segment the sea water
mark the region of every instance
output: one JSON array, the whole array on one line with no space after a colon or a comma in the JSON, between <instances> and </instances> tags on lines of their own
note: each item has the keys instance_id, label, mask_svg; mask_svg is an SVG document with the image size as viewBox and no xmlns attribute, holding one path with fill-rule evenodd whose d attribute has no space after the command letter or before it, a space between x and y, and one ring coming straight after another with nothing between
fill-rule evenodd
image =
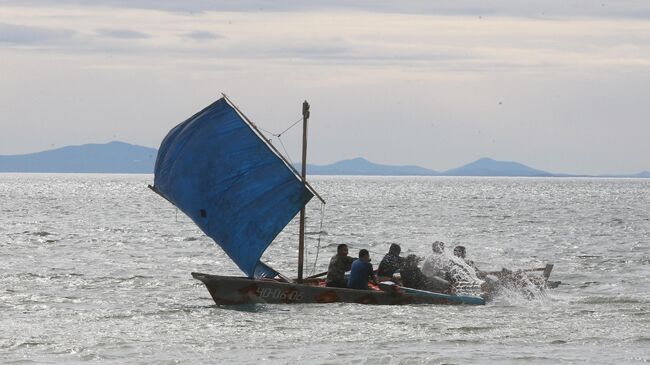
<instances>
[{"instance_id":1,"label":"sea water","mask_svg":"<svg viewBox=\"0 0 650 365\"><path fill-rule=\"evenodd\" d=\"M537 268L553 262L552 280L562 280L562 286L532 298L514 292L502 294L485 306L438 306L434 305L368 306L354 304L215 306L203 284L190 276L190 272L241 275L225 254L181 212L147 188L153 175L49 174L0 174L0 364L51 363L214 364L219 363L286 364L463 364L644 363L650 358L650 180L630 179L385 177L312 177L311 183L327 201L323 211L315 198L308 206L306 272L324 272L337 244L347 243L353 256L362 248L369 249L375 267L392 242L401 244L403 254L428 255L432 241L443 240L449 249L462 244L480 269L488 270ZM297 225L294 220L276 239L262 259L286 275L296 276Z\"/></svg>"}]
</instances>

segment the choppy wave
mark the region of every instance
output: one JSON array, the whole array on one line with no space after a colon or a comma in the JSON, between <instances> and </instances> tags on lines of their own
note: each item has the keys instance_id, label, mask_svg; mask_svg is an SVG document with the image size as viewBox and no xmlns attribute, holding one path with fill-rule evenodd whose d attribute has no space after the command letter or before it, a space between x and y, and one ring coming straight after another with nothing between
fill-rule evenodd
<instances>
[{"instance_id":1,"label":"choppy wave","mask_svg":"<svg viewBox=\"0 0 650 365\"><path fill-rule=\"evenodd\" d=\"M593 297L582 298L579 302L586 304L604 304L608 305L625 304L637 304L648 303L648 301L640 298L636 298L631 296L591 296Z\"/></svg>"}]
</instances>

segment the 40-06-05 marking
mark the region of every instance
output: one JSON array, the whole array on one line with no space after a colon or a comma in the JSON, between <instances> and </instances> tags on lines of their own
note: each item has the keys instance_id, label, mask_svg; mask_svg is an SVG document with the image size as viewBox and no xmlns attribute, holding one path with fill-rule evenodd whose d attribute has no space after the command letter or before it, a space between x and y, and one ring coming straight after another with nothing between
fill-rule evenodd
<instances>
[{"instance_id":1,"label":"40-06-05 marking","mask_svg":"<svg viewBox=\"0 0 650 365\"><path fill-rule=\"evenodd\" d=\"M257 288L257 295L262 298L271 298L283 300L287 299L293 301L300 300L304 299L303 298L302 294L294 290L291 290L286 292L280 289L264 288Z\"/></svg>"}]
</instances>

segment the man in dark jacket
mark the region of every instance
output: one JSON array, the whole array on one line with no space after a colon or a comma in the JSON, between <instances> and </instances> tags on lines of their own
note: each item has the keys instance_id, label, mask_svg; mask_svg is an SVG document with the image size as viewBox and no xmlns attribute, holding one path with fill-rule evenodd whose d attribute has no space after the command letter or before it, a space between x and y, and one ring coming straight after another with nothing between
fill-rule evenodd
<instances>
[{"instance_id":1,"label":"man in dark jacket","mask_svg":"<svg viewBox=\"0 0 650 365\"><path fill-rule=\"evenodd\" d=\"M352 263L355 259L349 256L348 255L348 248L346 244L339 244L337 248L337 254L332 257L329 264L326 282L326 286L331 287L340 287L345 288L347 287L347 283L345 279L345 272L350 270Z\"/></svg>"},{"instance_id":2,"label":"man in dark jacket","mask_svg":"<svg viewBox=\"0 0 650 365\"><path fill-rule=\"evenodd\" d=\"M404 266L405 260L404 258L399 256L401 252L401 247L397 244L391 244L389 251L384 257L380 263L378 269L377 276L388 278L388 280L391 280L394 274Z\"/></svg>"}]
</instances>

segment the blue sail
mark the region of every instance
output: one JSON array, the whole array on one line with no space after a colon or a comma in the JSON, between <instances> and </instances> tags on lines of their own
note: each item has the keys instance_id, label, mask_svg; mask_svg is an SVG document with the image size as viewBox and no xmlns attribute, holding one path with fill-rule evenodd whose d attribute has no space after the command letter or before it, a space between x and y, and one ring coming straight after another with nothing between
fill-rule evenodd
<instances>
[{"instance_id":1,"label":"blue sail","mask_svg":"<svg viewBox=\"0 0 650 365\"><path fill-rule=\"evenodd\" d=\"M212 238L248 277L262 276L272 270L260 261L262 254L279 233L314 195L300 179L223 97L203 110L173 128L161 143L155 166L154 189L190 217L205 234Z\"/></svg>"}]
</instances>

